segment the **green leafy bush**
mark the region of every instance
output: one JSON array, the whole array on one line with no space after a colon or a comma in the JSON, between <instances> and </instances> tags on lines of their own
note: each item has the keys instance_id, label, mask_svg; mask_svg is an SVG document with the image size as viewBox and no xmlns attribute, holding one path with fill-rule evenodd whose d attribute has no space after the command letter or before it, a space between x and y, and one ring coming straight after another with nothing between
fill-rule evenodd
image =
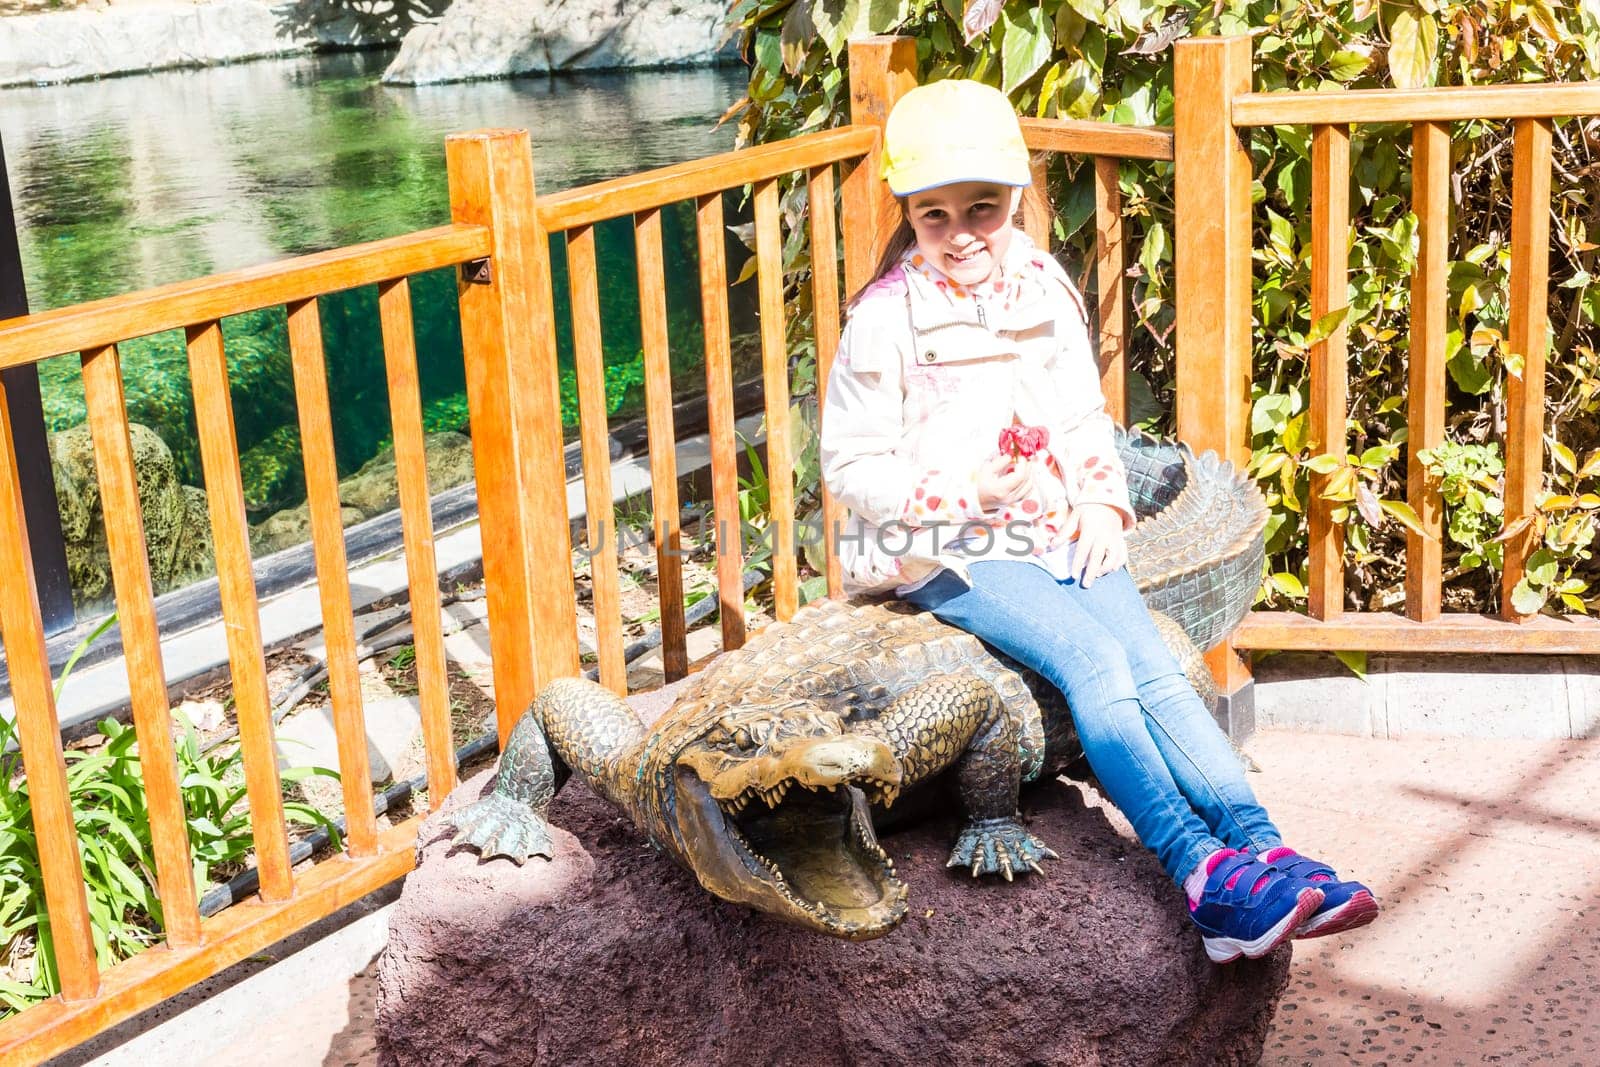
<instances>
[{"instance_id":1,"label":"green leafy bush","mask_svg":"<svg viewBox=\"0 0 1600 1067\"><path fill-rule=\"evenodd\" d=\"M75 818L97 962L102 969L135 955L159 940L164 917L157 892L150 819L134 729L109 718L96 727L107 740L99 749L66 751L67 783ZM38 842L33 833L30 789L23 772L12 723L0 718L0 1013L20 1010L59 991L51 926L45 903ZM242 868L253 846L240 752L236 743L206 752L189 725L175 747L197 892L206 892L214 878L227 878ZM289 822L329 827L336 848L340 837L330 818L311 805L286 798L284 809ZM294 768L281 773L285 786L311 775L337 776L336 772L320 768Z\"/></svg>"},{"instance_id":2,"label":"green leafy bush","mask_svg":"<svg viewBox=\"0 0 1600 1067\"><path fill-rule=\"evenodd\" d=\"M1326 90L1591 79L1600 74L1600 1L1487 3L1476 0L1008 0L963 6L960 0L740 0L731 10L752 69L749 90L737 117L744 142L764 142L848 122L846 39L862 33L900 33L916 38L919 81L970 76L1005 89L1021 113L1145 125L1172 124L1172 40L1187 34L1254 34L1256 88ZM1346 527L1351 607L1386 605L1403 584L1405 532L1417 520L1404 503L1409 287L1416 261L1417 221L1410 209L1410 130L1404 125L1369 125L1352 130L1349 462L1314 456L1307 447L1308 349L1331 325L1309 321L1310 131L1291 127L1252 130L1248 142L1255 166L1254 311L1256 325L1251 467L1272 505L1265 600L1282 606L1304 598L1306 514L1311 469L1326 469ZM1592 484L1600 465L1600 286L1595 285L1594 176L1600 169L1600 123L1567 119L1555 124L1547 426L1551 446L1545 498L1536 521L1545 544L1518 593L1520 606L1585 612L1598 569L1590 549L1600 502ZM1505 379L1522 368L1507 352L1511 156L1509 124L1477 121L1453 126L1447 434L1451 447L1487 448L1503 434ZM1162 412L1171 413L1174 368L1172 165L1124 162L1120 182L1131 248L1133 389L1153 392ZM1446 606L1479 611L1497 608L1499 554L1485 536L1496 533L1503 476L1481 469L1475 497L1448 504ZM1094 238L1091 170L1082 159L1052 161L1057 243L1084 276ZM809 328L809 295L801 285L794 296L799 330ZM804 213L804 187L796 185L784 197L786 216ZM1170 413L1144 420L1153 429L1171 431ZM962 21L970 12L976 32L969 42Z\"/></svg>"}]
</instances>

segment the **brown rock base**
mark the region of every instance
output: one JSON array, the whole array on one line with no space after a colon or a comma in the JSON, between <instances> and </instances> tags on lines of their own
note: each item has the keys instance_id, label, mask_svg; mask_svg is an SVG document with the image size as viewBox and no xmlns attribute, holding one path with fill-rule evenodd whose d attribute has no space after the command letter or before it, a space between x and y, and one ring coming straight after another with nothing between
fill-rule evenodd
<instances>
[{"instance_id":1,"label":"brown rock base","mask_svg":"<svg viewBox=\"0 0 1600 1067\"><path fill-rule=\"evenodd\" d=\"M1043 879L978 883L943 866L958 826L952 815L883 838L911 892L912 913L901 928L877 942L849 943L798 930L714 898L580 783L570 783L554 803L557 860L483 862L441 840L436 819L423 829L419 861L392 916L389 947L379 965L378 1046L383 1064L895 1064L1254 1064L1288 975L1290 952L1219 967L1208 962L1174 888L1145 849L1121 836L1072 786L1051 782L1026 791L1022 809L1032 829L1061 855ZM446 807L477 797L488 787L487 773L456 790Z\"/></svg>"}]
</instances>

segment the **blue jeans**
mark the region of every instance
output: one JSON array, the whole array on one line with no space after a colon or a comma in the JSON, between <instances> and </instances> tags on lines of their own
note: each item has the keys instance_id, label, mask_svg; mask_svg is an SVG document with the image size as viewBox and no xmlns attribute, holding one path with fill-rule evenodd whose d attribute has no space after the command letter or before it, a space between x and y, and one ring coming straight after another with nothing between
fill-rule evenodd
<instances>
[{"instance_id":1,"label":"blue jeans","mask_svg":"<svg viewBox=\"0 0 1600 1067\"><path fill-rule=\"evenodd\" d=\"M1222 846L1259 851L1282 844L1280 834L1246 782L1238 758L1158 634L1141 597L1125 568L1096 579L1088 589L1025 561L985 560L969 565L970 587L947 569L905 598L1039 673L1066 696L1087 760L1111 801L1126 815L1139 837L1179 885L1203 858Z\"/></svg>"}]
</instances>

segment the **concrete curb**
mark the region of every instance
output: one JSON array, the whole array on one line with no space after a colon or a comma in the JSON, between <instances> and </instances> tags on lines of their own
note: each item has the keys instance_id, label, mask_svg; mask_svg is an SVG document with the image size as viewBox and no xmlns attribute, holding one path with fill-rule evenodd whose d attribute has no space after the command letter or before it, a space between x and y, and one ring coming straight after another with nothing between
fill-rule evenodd
<instances>
[{"instance_id":1,"label":"concrete curb","mask_svg":"<svg viewBox=\"0 0 1600 1067\"><path fill-rule=\"evenodd\" d=\"M1258 726L1377 738L1424 736L1521 739L1583 739L1600 735L1600 656L1518 655L1479 656L1403 654L1372 654L1364 680L1329 653L1285 652L1260 657L1255 668L1255 707Z\"/></svg>"}]
</instances>

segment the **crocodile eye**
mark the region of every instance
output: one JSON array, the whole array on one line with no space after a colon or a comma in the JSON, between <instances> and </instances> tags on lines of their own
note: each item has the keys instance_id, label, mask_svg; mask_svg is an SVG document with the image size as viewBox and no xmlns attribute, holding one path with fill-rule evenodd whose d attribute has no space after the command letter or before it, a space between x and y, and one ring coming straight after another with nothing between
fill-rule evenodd
<instances>
[{"instance_id":1,"label":"crocodile eye","mask_svg":"<svg viewBox=\"0 0 1600 1067\"><path fill-rule=\"evenodd\" d=\"M750 733L748 729L741 727L734 732L733 739L734 743L741 749L749 749L755 747Z\"/></svg>"}]
</instances>

